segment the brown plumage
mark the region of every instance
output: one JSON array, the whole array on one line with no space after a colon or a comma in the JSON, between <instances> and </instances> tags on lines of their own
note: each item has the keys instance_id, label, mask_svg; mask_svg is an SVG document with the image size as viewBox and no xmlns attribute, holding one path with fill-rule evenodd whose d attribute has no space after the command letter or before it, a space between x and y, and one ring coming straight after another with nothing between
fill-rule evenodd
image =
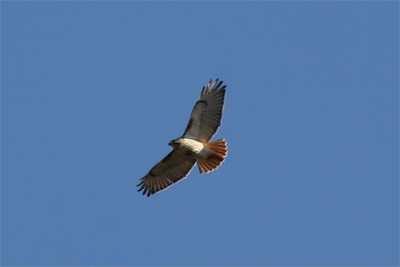
<instances>
[{"instance_id":1,"label":"brown plumage","mask_svg":"<svg viewBox=\"0 0 400 267\"><path fill-rule=\"evenodd\" d=\"M143 190L143 194L151 195L167 188L173 184L187 177L197 161L200 173L210 172L218 168L222 163L227 155L227 144L223 138L214 142L209 142L216 133L221 124L223 110L225 97L226 85L222 86L222 81L218 82L218 78L213 84L211 79L207 86L204 86L199 98L194 107L188 124L182 137L173 140L169 143L174 149L161 161L154 166L146 176L142 178L138 186L140 186L139 191Z\"/></svg>"}]
</instances>

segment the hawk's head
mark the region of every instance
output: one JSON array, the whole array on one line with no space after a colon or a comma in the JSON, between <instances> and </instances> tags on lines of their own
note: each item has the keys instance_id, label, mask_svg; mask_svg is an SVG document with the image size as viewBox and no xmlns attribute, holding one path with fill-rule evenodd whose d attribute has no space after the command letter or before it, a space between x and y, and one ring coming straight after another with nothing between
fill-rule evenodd
<instances>
[{"instance_id":1,"label":"hawk's head","mask_svg":"<svg viewBox=\"0 0 400 267\"><path fill-rule=\"evenodd\" d=\"M181 143L181 138L176 138L178 139L175 139L171 141L170 141L168 145L169 145L175 148L179 147Z\"/></svg>"}]
</instances>

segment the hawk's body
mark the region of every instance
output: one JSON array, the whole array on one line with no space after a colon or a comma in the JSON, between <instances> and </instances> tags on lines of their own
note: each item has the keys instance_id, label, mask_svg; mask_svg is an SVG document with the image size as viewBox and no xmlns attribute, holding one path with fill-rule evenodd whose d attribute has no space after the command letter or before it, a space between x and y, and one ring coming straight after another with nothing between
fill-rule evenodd
<instances>
[{"instance_id":1,"label":"hawk's body","mask_svg":"<svg viewBox=\"0 0 400 267\"><path fill-rule=\"evenodd\" d=\"M164 159L154 166L146 176L141 179L143 181L137 185L141 186L138 191L143 190L143 194L150 195L165 189L186 177L190 172L197 161L200 173L213 171L219 167L222 163L227 154L227 148L225 140L221 139L210 143L211 138L214 136L221 124L225 95L226 86L221 87L222 81L218 83L218 78L214 83L210 80L209 84L203 89L199 98L194 107L187 127L182 137L173 140L169 143L174 149Z\"/></svg>"},{"instance_id":2,"label":"hawk's body","mask_svg":"<svg viewBox=\"0 0 400 267\"><path fill-rule=\"evenodd\" d=\"M203 143L197 141L192 139L188 139L180 138L176 140L173 141L181 143L176 148L176 149L178 153L184 153L184 154L189 156L191 155L196 159L201 157L200 154L202 151L204 147ZM173 142L171 145L174 147Z\"/></svg>"}]
</instances>

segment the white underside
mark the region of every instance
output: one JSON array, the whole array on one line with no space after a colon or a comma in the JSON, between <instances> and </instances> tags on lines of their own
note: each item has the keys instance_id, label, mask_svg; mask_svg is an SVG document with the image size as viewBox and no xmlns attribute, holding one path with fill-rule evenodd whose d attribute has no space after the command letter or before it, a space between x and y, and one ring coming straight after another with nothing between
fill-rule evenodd
<instances>
[{"instance_id":1,"label":"white underside","mask_svg":"<svg viewBox=\"0 0 400 267\"><path fill-rule=\"evenodd\" d=\"M188 139L184 138L186 139L182 139L181 146L180 144L179 151L181 151L183 153L189 151L193 153L191 156L192 157L195 159L207 159L209 155L208 150L208 149L204 147L203 143L197 141L192 139Z\"/></svg>"}]
</instances>

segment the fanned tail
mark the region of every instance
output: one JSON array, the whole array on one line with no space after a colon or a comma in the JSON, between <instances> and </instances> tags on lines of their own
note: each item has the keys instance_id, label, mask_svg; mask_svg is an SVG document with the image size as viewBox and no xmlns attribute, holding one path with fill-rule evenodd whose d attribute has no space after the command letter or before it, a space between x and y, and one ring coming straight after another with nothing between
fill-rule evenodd
<instances>
[{"instance_id":1,"label":"fanned tail","mask_svg":"<svg viewBox=\"0 0 400 267\"><path fill-rule=\"evenodd\" d=\"M204 173L205 172L207 173L212 171L218 168L222 163L224 161L228 151L227 150L227 144L224 139L222 139L203 145L210 151L210 155L207 159L201 160L197 160L198 165L200 173Z\"/></svg>"}]
</instances>

